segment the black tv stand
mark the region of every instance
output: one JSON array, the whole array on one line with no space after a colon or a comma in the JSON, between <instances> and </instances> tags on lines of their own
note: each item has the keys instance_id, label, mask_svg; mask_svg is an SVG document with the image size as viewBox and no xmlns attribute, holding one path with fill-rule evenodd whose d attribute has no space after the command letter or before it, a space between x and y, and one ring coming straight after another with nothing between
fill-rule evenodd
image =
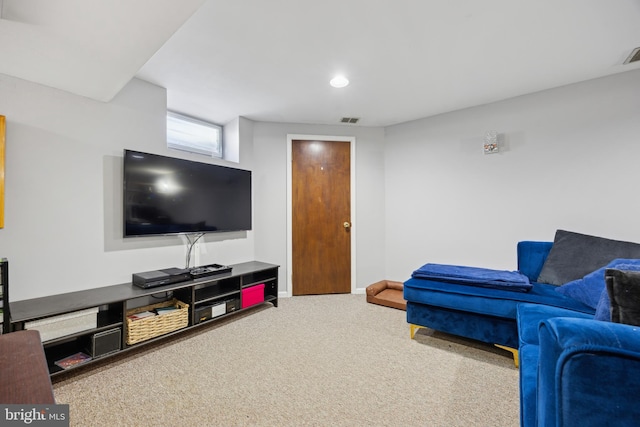
<instances>
[{"instance_id":1,"label":"black tv stand","mask_svg":"<svg viewBox=\"0 0 640 427\"><path fill-rule=\"evenodd\" d=\"M218 274L206 276L183 282L170 284L150 289L143 289L128 283L14 302L10 303L10 331L27 330L29 322L43 320L50 325L51 321L72 316L87 310L98 312L90 315L95 324L78 332L67 333L45 340L43 344L51 377L72 371L80 366L84 366L181 333L222 319L249 308L243 305L245 293L255 298L255 290L264 287L263 300L259 304L268 303L278 307L278 265L255 261L225 266L228 270ZM182 305L189 305L180 315L187 314L185 325L134 344L126 344L131 322L126 315L139 308L178 299ZM93 359L65 370L56 363L80 352L91 353ZM100 350L96 343L109 348Z\"/></svg>"}]
</instances>

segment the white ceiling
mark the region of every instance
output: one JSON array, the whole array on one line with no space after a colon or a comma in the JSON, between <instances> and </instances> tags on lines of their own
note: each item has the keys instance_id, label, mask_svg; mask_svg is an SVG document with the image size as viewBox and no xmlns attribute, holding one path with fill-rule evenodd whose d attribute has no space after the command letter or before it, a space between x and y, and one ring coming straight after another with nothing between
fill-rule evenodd
<instances>
[{"instance_id":1,"label":"white ceiling","mask_svg":"<svg viewBox=\"0 0 640 427\"><path fill-rule=\"evenodd\" d=\"M167 88L168 109L223 124L239 116L260 121L337 124L341 117L359 117L362 126L385 126L639 68L640 62L623 66L623 61L640 43L640 0L325 0L321 1L289 0L4 0L0 25L0 72L103 101L111 99L133 76ZM352 83L344 89L331 88L327 82L338 72L347 76Z\"/></svg>"},{"instance_id":2,"label":"white ceiling","mask_svg":"<svg viewBox=\"0 0 640 427\"><path fill-rule=\"evenodd\" d=\"M0 0L0 73L24 79L102 101L110 101L148 60L197 9L205 0L81 0Z\"/></svg>"}]
</instances>

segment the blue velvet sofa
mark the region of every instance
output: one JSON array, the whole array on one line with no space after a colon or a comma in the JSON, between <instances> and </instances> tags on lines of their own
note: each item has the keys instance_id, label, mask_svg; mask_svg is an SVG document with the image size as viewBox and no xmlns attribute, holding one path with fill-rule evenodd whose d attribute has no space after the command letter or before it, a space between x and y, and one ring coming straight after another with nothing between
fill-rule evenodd
<instances>
[{"instance_id":1,"label":"blue velvet sofa","mask_svg":"<svg viewBox=\"0 0 640 427\"><path fill-rule=\"evenodd\" d=\"M592 315L596 314L594 309L572 298L558 293L555 285L536 282L553 244L552 242L521 241L517 245L518 271L528 277L533 287L527 292L517 292L441 281L412 278L404 282L404 297L407 302L407 319L408 323L481 341L517 349L519 344L516 317L518 304L525 302L570 309Z\"/></svg>"},{"instance_id":2,"label":"blue velvet sofa","mask_svg":"<svg viewBox=\"0 0 640 427\"><path fill-rule=\"evenodd\" d=\"M537 426L579 427L592 426L640 426L640 406L637 401L640 391L640 327L598 320L587 314L559 308L525 303L518 306L517 321L519 326L520 340L519 354L520 362L520 421L522 427Z\"/></svg>"},{"instance_id":3,"label":"blue velvet sofa","mask_svg":"<svg viewBox=\"0 0 640 427\"><path fill-rule=\"evenodd\" d=\"M558 231L553 243L522 241L517 244L518 270L530 280L532 286L525 292L471 285L453 280L427 280L414 276L404 283L404 296L407 301L407 322L413 326L417 325L514 349L514 353L520 366L520 426L640 426L640 406L636 403L640 392L640 327L613 322L604 282L606 268L612 266L640 270L640 245L602 239ZM542 276L555 284L537 282ZM576 259L585 265L575 270ZM549 256L554 246L557 252Z\"/></svg>"}]
</instances>

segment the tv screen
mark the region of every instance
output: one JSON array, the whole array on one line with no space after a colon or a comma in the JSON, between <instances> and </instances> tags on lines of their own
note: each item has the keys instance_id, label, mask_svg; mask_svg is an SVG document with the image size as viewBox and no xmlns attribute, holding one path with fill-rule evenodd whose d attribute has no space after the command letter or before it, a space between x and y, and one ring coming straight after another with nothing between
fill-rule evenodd
<instances>
[{"instance_id":1,"label":"tv screen","mask_svg":"<svg viewBox=\"0 0 640 427\"><path fill-rule=\"evenodd\" d=\"M124 237L251 230L252 225L251 171L128 150L124 150Z\"/></svg>"}]
</instances>

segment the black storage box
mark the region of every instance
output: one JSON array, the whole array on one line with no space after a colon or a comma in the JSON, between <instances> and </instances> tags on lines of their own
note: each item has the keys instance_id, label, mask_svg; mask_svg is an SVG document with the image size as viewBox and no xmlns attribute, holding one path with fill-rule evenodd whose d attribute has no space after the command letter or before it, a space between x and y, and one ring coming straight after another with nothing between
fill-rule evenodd
<instances>
[{"instance_id":1,"label":"black storage box","mask_svg":"<svg viewBox=\"0 0 640 427\"><path fill-rule=\"evenodd\" d=\"M227 313L226 308L225 302L219 302L215 304L195 308L195 323L199 323Z\"/></svg>"},{"instance_id":2,"label":"black storage box","mask_svg":"<svg viewBox=\"0 0 640 427\"><path fill-rule=\"evenodd\" d=\"M112 329L96 333L90 336L90 339L86 349L89 354L94 358L105 356L109 354L117 352L121 349L121 327Z\"/></svg>"},{"instance_id":3,"label":"black storage box","mask_svg":"<svg viewBox=\"0 0 640 427\"><path fill-rule=\"evenodd\" d=\"M237 299L233 299L225 301L226 305L226 312L229 313L237 310L240 309L240 300L238 297Z\"/></svg>"}]
</instances>

